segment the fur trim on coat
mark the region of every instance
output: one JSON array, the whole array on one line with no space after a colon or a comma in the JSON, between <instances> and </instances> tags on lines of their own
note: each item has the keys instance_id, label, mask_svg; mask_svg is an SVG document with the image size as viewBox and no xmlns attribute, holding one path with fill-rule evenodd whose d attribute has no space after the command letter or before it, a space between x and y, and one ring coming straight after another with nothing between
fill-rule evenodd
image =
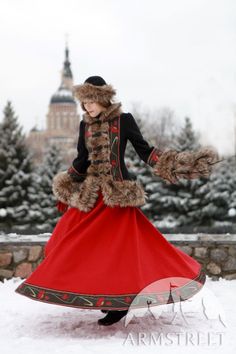
<instances>
[{"instance_id":1,"label":"fur trim on coat","mask_svg":"<svg viewBox=\"0 0 236 354\"><path fill-rule=\"evenodd\" d=\"M89 159L91 163L87 170L86 177L81 183L67 173L68 171L61 172L54 176L52 186L55 197L62 202L86 212L90 211L93 207L98 197L98 191L100 188L103 195L104 203L110 207L118 206L123 207L131 206L136 207L146 204L147 194L139 181L124 180L120 181L114 180L111 171L110 159L111 149L109 137L109 121L121 113L121 103L114 103L108 107L106 111L102 112L99 118L94 118L85 112L82 119L89 124L89 135L87 139L87 147L89 151Z\"/></svg>"}]
</instances>

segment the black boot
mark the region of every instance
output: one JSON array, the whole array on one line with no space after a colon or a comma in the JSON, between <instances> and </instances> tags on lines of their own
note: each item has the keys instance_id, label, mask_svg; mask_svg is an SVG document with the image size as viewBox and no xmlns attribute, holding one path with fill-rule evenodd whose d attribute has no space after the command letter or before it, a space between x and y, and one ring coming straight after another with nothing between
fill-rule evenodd
<instances>
[{"instance_id":1,"label":"black boot","mask_svg":"<svg viewBox=\"0 0 236 354\"><path fill-rule=\"evenodd\" d=\"M98 324L101 325L107 326L117 322L122 318L128 313L128 310L119 310L115 311L116 310L112 311L108 311L107 315L103 318L98 320Z\"/></svg>"},{"instance_id":2,"label":"black boot","mask_svg":"<svg viewBox=\"0 0 236 354\"><path fill-rule=\"evenodd\" d=\"M101 312L106 313L110 310L106 310L102 309Z\"/></svg>"}]
</instances>

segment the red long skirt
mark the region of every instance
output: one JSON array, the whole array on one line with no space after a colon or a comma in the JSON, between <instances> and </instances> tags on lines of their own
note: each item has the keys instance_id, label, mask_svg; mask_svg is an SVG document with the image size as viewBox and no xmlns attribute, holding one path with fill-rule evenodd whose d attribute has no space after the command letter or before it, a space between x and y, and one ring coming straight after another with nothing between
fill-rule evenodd
<instances>
[{"instance_id":1,"label":"red long skirt","mask_svg":"<svg viewBox=\"0 0 236 354\"><path fill-rule=\"evenodd\" d=\"M206 275L201 266L197 261L167 241L163 235L157 230L138 207L109 207L104 204L101 191L94 207L90 212L83 212L76 208L70 208L62 215L44 249L44 258L35 270L14 291L35 300L53 304L89 309L125 310L132 306L136 308L159 305L188 299L201 289L206 279Z\"/></svg>"}]
</instances>

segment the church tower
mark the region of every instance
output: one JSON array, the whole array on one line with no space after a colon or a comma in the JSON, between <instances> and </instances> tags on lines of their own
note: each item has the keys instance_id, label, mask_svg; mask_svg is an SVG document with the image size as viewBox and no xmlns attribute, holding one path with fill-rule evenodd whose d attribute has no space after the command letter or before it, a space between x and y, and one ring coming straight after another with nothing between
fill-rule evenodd
<instances>
[{"instance_id":1,"label":"church tower","mask_svg":"<svg viewBox=\"0 0 236 354\"><path fill-rule=\"evenodd\" d=\"M55 140L57 136L64 135L65 132L69 133L73 133L77 132L79 125L79 121L77 113L77 105L74 98L72 93L73 81L73 77L71 69L71 64L69 60L69 50L66 45L65 52L65 58L63 68L61 74L61 81L60 85L58 89L52 96L50 100L49 108L47 116L47 130Z\"/></svg>"},{"instance_id":2,"label":"church tower","mask_svg":"<svg viewBox=\"0 0 236 354\"><path fill-rule=\"evenodd\" d=\"M33 159L36 164L43 162L44 153L48 145L55 144L61 149L62 157L65 168L69 166L78 153L76 149L79 132L80 116L77 112L77 104L73 96L72 90L73 84L73 78L69 56L69 50L67 44L66 44L64 61L61 73L60 84L56 92L51 96L46 117L46 130L41 130L36 127L32 128L27 138L27 142L33 153Z\"/></svg>"}]
</instances>

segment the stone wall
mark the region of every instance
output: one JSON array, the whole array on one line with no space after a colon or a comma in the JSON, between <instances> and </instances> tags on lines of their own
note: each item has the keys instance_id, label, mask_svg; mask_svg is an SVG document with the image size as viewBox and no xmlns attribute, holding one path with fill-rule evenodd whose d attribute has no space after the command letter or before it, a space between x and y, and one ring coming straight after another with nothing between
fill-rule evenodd
<instances>
[{"instance_id":1,"label":"stone wall","mask_svg":"<svg viewBox=\"0 0 236 354\"><path fill-rule=\"evenodd\" d=\"M24 235L8 234L6 235L0 235L0 279L2 282L4 278L8 279L14 277L18 277L25 278L29 276L37 267L43 259L44 255L44 247L46 243L50 236L50 234L34 235Z\"/></svg>"},{"instance_id":2,"label":"stone wall","mask_svg":"<svg viewBox=\"0 0 236 354\"><path fill-rule=\"evenodd\" d=\"M207 275L216 280L222 277L229 280L236 279L236 235L224 234L214 234L210 235L204 234L164 234L165 238L172 244L179 248L202 264ZM26 278L33 272L43 259L44 255L44 247L51 234L33 235L34 236L24 235L9 234L7 235L0 235L0 280L7 279L14 277Z\"/></svg>"}]
</instances>

